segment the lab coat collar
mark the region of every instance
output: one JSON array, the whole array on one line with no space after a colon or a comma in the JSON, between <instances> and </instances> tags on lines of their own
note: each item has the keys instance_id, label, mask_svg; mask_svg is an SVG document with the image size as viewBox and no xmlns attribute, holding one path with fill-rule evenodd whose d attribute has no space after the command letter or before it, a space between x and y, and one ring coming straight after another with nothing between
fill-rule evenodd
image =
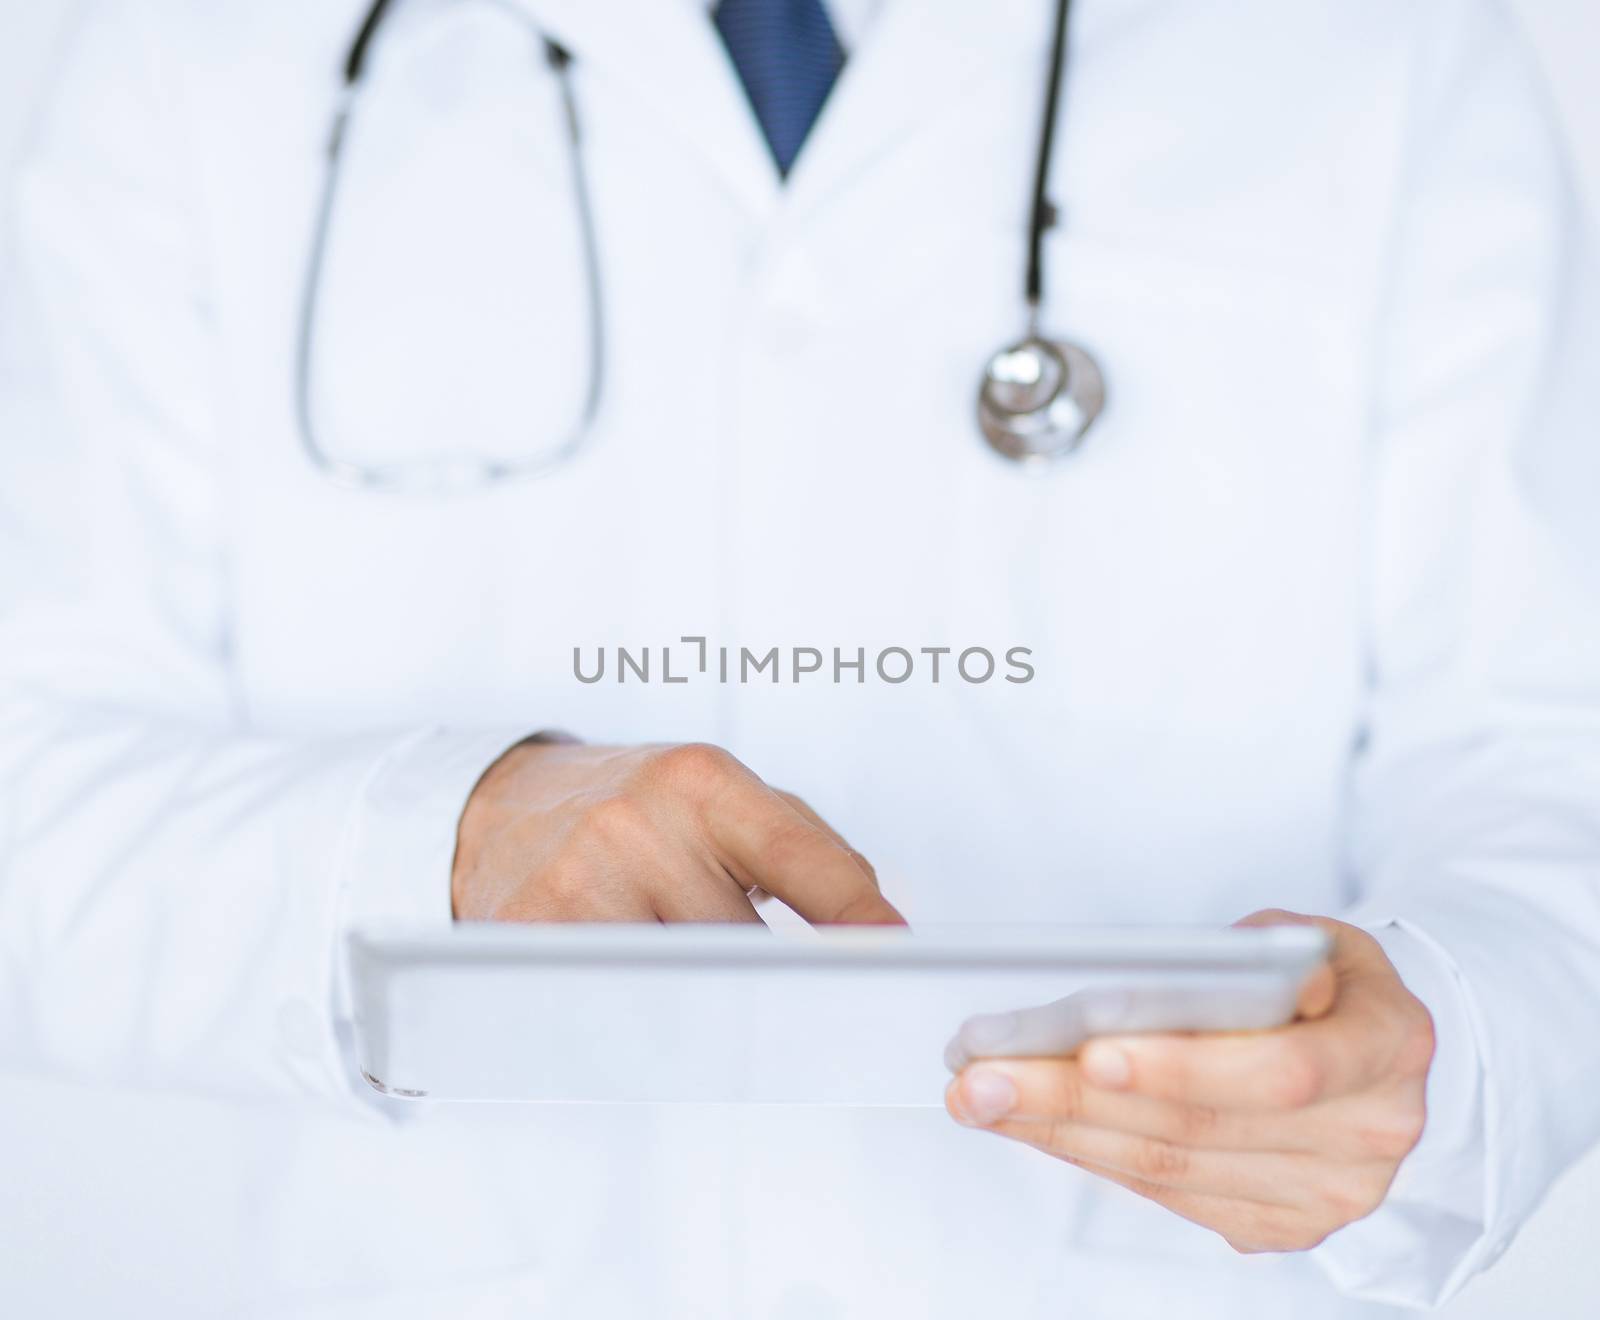
<instances>
[{"instance_id":1,"label":"lab coat collar","mask_svg":"<svg viewBox=\"0 0 1600 1320\"><path fill-rule=\"evenodd\" d=\"M572 52L580 81L591 78L639 101L640 112L676 135L713 171L743 205L759 215L773 211L782 200L783 186L742 86L704 4L683 0L509 0Z\"/></svg>"},{"instance_id":2,"label":"lab coat collar","mask_svg":"<svg viewBox=\"0 0 1600 1320\"><path fill-rule=\"evenodd\" d=\"M924 131L937 131L942 111L986 78L1011 65L1023 79L1035 75L1027 56L1048 38L1049 5L1013 0L888 0L849 61L795 165L788 182L788 206L795 219L828 201L871 168L873 161Z\"/></svg>"},{"instance_id":3,"label":"lab coat collar","mask_svg":"<svg viewBox=\"0 0 1600 1320\"><path fill-rule=\"evenodd\" d=\"M645 112L679 136L751 212L766 216L781 209L798 217L851 183L878 156L934 122L936 110L1009 59L1028 77L1025 53L1042 45L1048 35L1049 6L1013 0L887 0L857 46L785 185L781 181L737 75L701 0L511 0L572 51L580 68L639 99Z\"/></svg>"}]
</instances>

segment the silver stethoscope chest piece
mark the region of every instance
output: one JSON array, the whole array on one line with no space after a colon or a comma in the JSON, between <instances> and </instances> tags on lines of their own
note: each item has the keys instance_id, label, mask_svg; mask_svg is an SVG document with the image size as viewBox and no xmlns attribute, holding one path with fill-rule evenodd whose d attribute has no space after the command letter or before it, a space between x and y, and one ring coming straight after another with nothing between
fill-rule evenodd
<instances>
[{"instance_id":1,"label":"silver stethoscope chest piece","mask_svg":"<svg viewBox=\"0 0 1600 1320\"><path fill-rule=\"evenodd\" d=\"M1022 339L999 350L987 360L978 392L977 418L982 435L994 451L1013 461L1030 463L1063 458L1075 452L1104 407L1106 394L1103 375L1096 360L1078 344L1044 338L1037 330L1045 305L1045 236L1058 223L1059 211L1049 195L1053 147L1067 53L1070 0L1056 0L1050 63L1027 226L1027 264L1024 286L1028 331Z\"/></svg>"},{"instance_id":2,"label":"silver stethoscope chest piece","mask_svg":"<svg viewBox=\"0 0 1600 1320\"><path fill-rule=\"evenodd\" d=\"M1084 349L1071 343L1047 341L1033 335L994 354L987 363L978 396L978 423L989 445L1001 455L1017 461L1065 457L1075 451L1105 404L1104 380L1096 362Z\"/></svg>"}]
</instances>

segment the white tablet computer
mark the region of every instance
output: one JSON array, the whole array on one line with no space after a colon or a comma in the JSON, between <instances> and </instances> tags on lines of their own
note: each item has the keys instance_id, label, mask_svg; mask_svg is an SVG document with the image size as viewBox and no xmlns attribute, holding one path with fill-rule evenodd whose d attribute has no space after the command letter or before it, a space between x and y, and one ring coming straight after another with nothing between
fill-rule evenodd
<instances>
[{"instance_id":1,"label":"white tablet computer","mask_svg":"<svg viewBox=\"0 0 1600 1320\"><path fill-rule=\"evenodd\" d=\"M350 968L360 1066L372 1086L397 1097L506 1102L670 1102L938 1106L952 1067L978 1056L1070 1054L1088 1035L1131 1031L1261 1029L1289 1021L1302 982L1327 955L1327 936L1309 925L1243 929L1030 927L837 928L778 933L759 926L507 925L463 924L427 934L368 927L350 935Z\"/></svg>"}]
</instances>

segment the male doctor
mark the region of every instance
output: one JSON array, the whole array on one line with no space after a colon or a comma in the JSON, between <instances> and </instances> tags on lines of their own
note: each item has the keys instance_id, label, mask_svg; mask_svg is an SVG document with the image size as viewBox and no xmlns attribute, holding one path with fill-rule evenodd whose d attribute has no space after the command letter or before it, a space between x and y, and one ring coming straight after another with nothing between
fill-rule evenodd
<instances>
[{"instance_id":1,"label":"male doctor","mask_svg":"<svg viewBox=\"0 0 1600 1320\"><path fill-rule=\"evenodd\" d=\"M1526 43L1498 0L1081 0L1054 147L1042 331L1086 345L1105 371L1108 407L1075 455L1024 467L984 445L973 411L981 364L1021 332L1027 201L1053 29L1047 1L400 0L369 46L319 262L312 259L342 65L366 8L352 0L100 0L85 7L16 193L0 431L0 1047L16 1166L0 1216L0 1308L14 1316L555 1317L1361 1316L1441 1299L1495 1259L1551 1181L1600 1131L1600 607L1582 539L1594 498L1594 285L1565 162ZM1253 1036L1098 1040L1075 1059L974 1066L952 1081L944 1113L405 1106L368 1092L352 1066L340 935L357 918L754 920L757 885L814 921L1233 921L1267 908L1319 915L1337 952L1289 1028ZM551 456L579 443L537 479L363 490L329 475L459 458L466 468ZM776 670L684 666L683 638L781 660ZM1028 682L953 661L1026 648ZM621 647L658 665L582 675ZM576 173L562 91L582 126Z\"/></svg>"}]
</instances>

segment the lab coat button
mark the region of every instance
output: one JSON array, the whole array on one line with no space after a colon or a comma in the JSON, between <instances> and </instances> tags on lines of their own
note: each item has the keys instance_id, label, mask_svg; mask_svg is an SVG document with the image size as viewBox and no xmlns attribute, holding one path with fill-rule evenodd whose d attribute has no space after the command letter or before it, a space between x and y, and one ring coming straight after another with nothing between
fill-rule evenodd
<instances>
[{"instance_id":1,"label":"lab coat button","mask_svg":"<svg viewBox=\"0 0 1600 1320\"><path fill-rule=\"evenodd\" d=\"M278 1013L278 1029L283 1046L292 1054L303 1057L314 1057L320 1052L324 1033L323 1022L311 1004L304 999L294 998L282 1003Z\"/></svg>"}]
</instances>

